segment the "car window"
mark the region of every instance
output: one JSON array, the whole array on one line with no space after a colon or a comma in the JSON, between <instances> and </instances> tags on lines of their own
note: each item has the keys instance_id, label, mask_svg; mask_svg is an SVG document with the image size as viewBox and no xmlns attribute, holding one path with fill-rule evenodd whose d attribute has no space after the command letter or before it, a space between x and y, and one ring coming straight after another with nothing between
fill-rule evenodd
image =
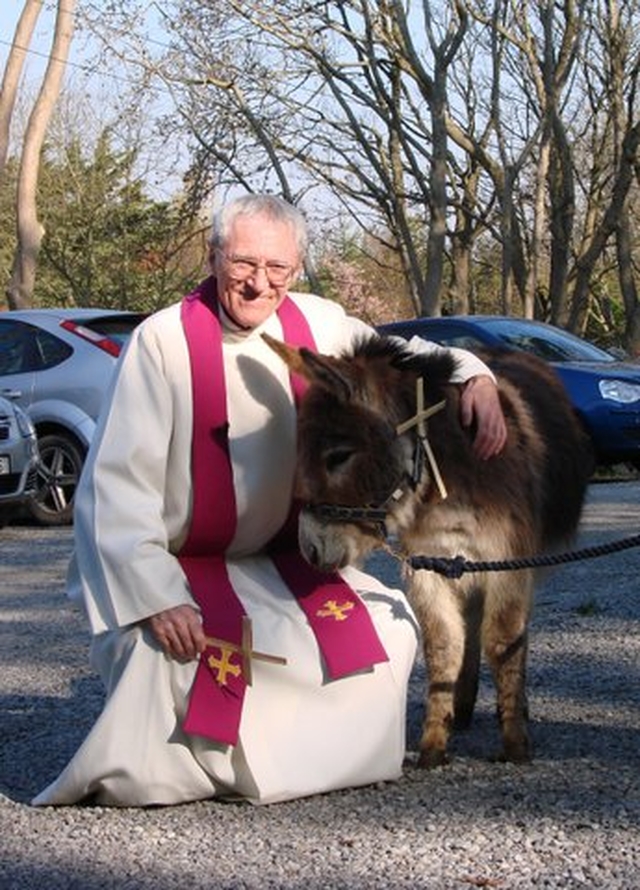
<instances>
[{"instance_id":1,"label":"car window","mask_svg":"<svg viewBox=\"0 0 640 890\"><path fill-rule=\"evenodd\" d=\"M505 336L503 338L508 344L522 351L533 354L548 361L566 361L569 357L567 350L552 342L535 336Z\"/></svg>"},{"instance_id":2,"label":"car window","mask_svg":"<svg viewBox=\"0 0 640 890\"><path fill-rule=\"evenodd\" d=\"M486 348L486 344L480 339L470 334L464 334L460 333L438 339L437 335L433 339L443 345L461 348L473 352L481 349Z\"/></svg>"},{"instance_id":3,"label":"car window","mask_svg":"<svg viewBox=\"0 0 640 890\"><path fill-rule=\"evenodd\" d=\"M27 373L55 366L68 357L73 351L68 345L50 333L26 323L7 319L0 322L0 375Z\"/></svg>"},{"instance_id":4,"label":"car window","mask_svg":"<svg viewBox=\"0 0 640 890\"><path fill-rule=\"evenodd\" d=\"M144 314L119 317L115 316L81 321L82 326L90 329L117 342L122 346L128 341L132 332L145 317Z\"/></svg>"},{"instance_id":5,"label":"car window","mask_svg":"<svg viewBox=\"0 0 640 890\"><path fill-rule=\"evenodd\" d=\"M586 341L576 337L567 332L546 328L539 330L536 326L519 324L516 320L501 320L488 323L489 329L509 345L523 351L532 353L550 362L586 361L611 363L615 360L613 356Z\"/></svg>"},{"instance_id":6,"label":"car window","mask_svg":"<svg viewBox=\"0 0 640 890\"><path fill-rule=\"evenodd\" d=\"M42 370L53 367L61 363L73 353L72 347L54 335L41 329L38 329L34 331L35 336L35 341L39 362L38 369Z\"/></svg>"},{"instance_id":7,"label":"car window","mask_svg":"<svg viewBox=\"0 0 640 890\"><path fill-rule=\"evenodd\" d=\"M413 325L405 327L395 326L385 331L384 324L379 330L396 336L400 336L408 340L416 336L440 345L458 347L472 352L487 347L482 339L468 332L464 332L448 326Z\"/></svg>"},{"instance_id":8,"label":"car window","mask_svg":"<svg viewBox=\"0 0 640 890\"><path fill-rule=\"evenodd\" d=\"M0 325L0 375L26 373L35 369L37 362L33 347L33 339L30 326L20 323L7 320Z\"/></svg>"}]
</instances>

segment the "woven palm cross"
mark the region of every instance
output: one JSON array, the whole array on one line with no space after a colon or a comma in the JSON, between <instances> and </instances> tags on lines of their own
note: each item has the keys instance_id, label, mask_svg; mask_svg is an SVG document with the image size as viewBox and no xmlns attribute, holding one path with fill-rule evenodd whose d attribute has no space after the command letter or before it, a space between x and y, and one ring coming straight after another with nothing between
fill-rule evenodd
<instances>
[{"instance_id":1,"label":"woven palm cross","mask_svg":"<svg viewBox=\"0 0 640 890\"><path fill-rule=\"evenodd\" d=\"M226 676L228 672L237 677L241 669L247 685L252 686L252 660L262 661L273 664L286 665L288 661L284 658L260 652L253 649L252 621L248 616L243 616L242 623L242 639L240 645L215 637L205 637L208 646L212 646L220 649L222 658L218 660L214 659L209 660L210 667L218 671L218 682L226 686ZM229 662L229 655L235 651L241 655L241 665L234 665Z\"/></svg>"},{"instance_id":2,"label":"woven palm cross","mask_svg":"<svg viewBox=\"0 0 640 890\"><path fill-rule=\"evenodd\" d=\"M399 436L416 426L418 437L427 457L432 472L442 500L447 498L447 491L437 464L436 459L427 437L426 420L430 417L444 408L446 404L446 399L427 408L424 407L424 381L422 377L418 377L416 381L416 414L396 427L396 434Z\"/></svg>"}]
</instances>

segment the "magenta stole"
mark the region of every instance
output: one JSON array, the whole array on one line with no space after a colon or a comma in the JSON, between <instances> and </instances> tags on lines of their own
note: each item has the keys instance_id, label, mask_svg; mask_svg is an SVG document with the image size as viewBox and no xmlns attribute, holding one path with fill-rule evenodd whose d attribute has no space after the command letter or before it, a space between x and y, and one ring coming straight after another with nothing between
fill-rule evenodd
<instances>
[{"instance_id":1,"label":"magenta stole","mask_svg":"<svg viewBox=\"0 0 640 890\"><path fill-rule=\"evenodd\" d=\"M205 634L241 646L244 609L229 579L224 555L234 535L237 517L228 438L228 426L221 332L214 281L210 278L183 300L181 314L190 355L193 396L192 492L193 498L191 526L179 558L195 599L201 609ZM365 605L338 573L321 573L309 566L299 553L293 536L285 534L285 527L293 528L296 511L294 506L270 554L285 584L292 590L315 635L329 680L336 680L388 660ZM222 650L214 646L207 648L200 658L183 727L187 733L201 735L226 745L237 743L246 683L240 652L232 652L223 682L219 682ZM306 318L288 296L277 311L286 343L316 349ZM303 392L304 383L292 375L291 382L296 403ZM293 663L286 667L270 666L268 670L296 670Z\"/></svg>"}]
</instances>

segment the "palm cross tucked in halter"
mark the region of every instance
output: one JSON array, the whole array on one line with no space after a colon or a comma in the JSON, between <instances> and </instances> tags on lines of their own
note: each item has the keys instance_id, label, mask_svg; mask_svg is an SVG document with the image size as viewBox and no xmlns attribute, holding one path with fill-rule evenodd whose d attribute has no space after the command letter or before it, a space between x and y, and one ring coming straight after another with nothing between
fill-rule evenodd
<instances>
[{"instance_id":1,"label":"palm cross tucked in halter","mask_svg":"<svg viewBox=\"0 0 640 890\"><path fill-rule=\"evenodd\" d=\"M437 486L442 499L446 499L447 491L427 436L426 420L444 408L447 403L445 399L425 409L424 404L424 381L422 377L418 377L416 381L416 412L414 416L395 427L398 437L416 425L418 440L426 455Z\"/></svg>"}]
</instances>

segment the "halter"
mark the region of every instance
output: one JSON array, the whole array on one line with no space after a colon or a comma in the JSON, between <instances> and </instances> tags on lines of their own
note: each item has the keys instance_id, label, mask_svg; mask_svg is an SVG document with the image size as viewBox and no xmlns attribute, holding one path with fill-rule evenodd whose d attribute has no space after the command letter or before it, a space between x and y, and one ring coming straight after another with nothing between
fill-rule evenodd
<instances>
[{"instance_id":1,"label":"halter","mask_svg":"<svg viewBox=\"0 0 640 890\"><path fill-rule=\"evenodd\" d=\"M394 499L394 495L398 492L400 497L404 492L398 487L391 496L380 506L367 506L359 507L322 503L314 505L310 504L305 505L305 510L322 519L335 521L356 523L361 522L369 522L378 527L381 537L387 537L386 520L389 502Z\"/></svg>"},{"instance_id":2,"label":"halter","mask_svg":"<svg viewBox=\"0 0 640 890\"><path fill-rule=\"evenodd\" d=\"M305 505L305 510L321 519L339 522L348 522L357 523L368 522L378 526L380 534L383 538L387 538L386 520L391 506L399 501L408 489L415 490L423 475L425 456L428 462L442 500L447 498L447 492L432 449L427 436L426 420L444 408L446 404L445 399L427 408L424 407L424 378L418 377L416 381L416 413L406 421L396 426L395 433L399 437L416 426L417 432L410 474L403 472L395 482L390 494L378 505L353 506L323 503Z\"/></svg>"}]
</instances>

